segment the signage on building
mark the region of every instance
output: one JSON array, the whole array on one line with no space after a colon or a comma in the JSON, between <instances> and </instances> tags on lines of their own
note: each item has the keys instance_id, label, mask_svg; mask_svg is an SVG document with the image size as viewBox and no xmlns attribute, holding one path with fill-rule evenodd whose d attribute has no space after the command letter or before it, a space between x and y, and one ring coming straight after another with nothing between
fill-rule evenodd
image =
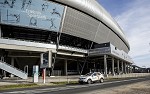
<instances>
[{"instance_id":1,"label":"signage on building","mask_svg":"<svg viewBox=\"0 0 150 94\"><path fill-rule=\"evenodd\" d=\"M110 47L105 47L93 49L90 49L88 53L89 56L98 56L102 55L107 54L117 57L130 62L133 62L131 58L129 57L127 53L126 53L122 50L120 50L116 47L114 45L110 44Z\"/></svg>"},{"instance_id":2,"label":"signage on building","mask_svg":"<svg viewBox=\"0 0 150 94\"><path fill-rule=\"evenodd\" d=\"M119 50L118 48L111 44L110 48L111 46L111 54L122 59L127 61L132 62L132 61L128 54L123 51L124 50Z\"/></svg>"},{"instance_id":3,"label":"signage on building","mask_svg":"<svg viewBox=\"0 0 150 94\"><path fill-rule=\"evenodd\" d=\"M41 61L40 68L51 68L52 60L52 52L50 51L46 52L41 54Z\"/></svg>"},{"instance_id":4,"label":"signage on building","mask_svg":"<svg viewBox=\"0 0 150 94\"><path fill-rule=\"evenodd\" d=\"M65 7L59 4L54 3L47 0L0 0L0 23L2 24L6 24L18 26L34 28L58 32L60 28L62 16L63 16L64 8Z\"/></svg>"},{"instance_id":5,"label":"signage on building","mask_svg":"<svg viewBox=\"0 0 150 94\"><path fill-rule=\"evenodd\" d=\"M89 56L95 56L105 54L110 54L111 50L111 48L109 47L105 47L101 48L93 49L89 50Z\"/></svg>"}]
</instances>

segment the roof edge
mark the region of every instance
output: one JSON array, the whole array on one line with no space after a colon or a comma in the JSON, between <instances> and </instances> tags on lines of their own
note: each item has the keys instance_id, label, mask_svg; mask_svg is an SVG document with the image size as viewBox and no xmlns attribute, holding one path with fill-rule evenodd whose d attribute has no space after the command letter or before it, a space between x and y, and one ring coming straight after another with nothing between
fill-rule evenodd
<instances>
[{"instance_id":1,"label":"roof edge","mask_svg":"<svg viewBox=\"0 0 150 94\"><path fill-rule=\"evenodd\" d=\"M130 51L130 47L129 43L124 34L123 31L117 23L105 9L95 0L55 0L55 1L68 5L84 12L96 18L104 23L109 27L121 38L128 48Z\"/></svg>"}]
</instances>

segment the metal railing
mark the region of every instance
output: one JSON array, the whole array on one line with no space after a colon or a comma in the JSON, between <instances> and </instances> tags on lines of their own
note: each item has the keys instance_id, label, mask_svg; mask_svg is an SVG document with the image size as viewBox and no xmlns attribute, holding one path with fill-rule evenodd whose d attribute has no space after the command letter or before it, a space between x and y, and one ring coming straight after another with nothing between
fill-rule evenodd
<instances>
[{"instance_id":1,"label":"metal railing","mask_svg":"<svg viewBox=\"0 0 150 94\"><path fill-rule=\"evenodd\" d=\"M4 70L12 74L24 79L27 79L27 75L29 75L27 73L21 70L16 68L16 67L10 65L3 61L5 60L2 58L1 57L0 64L0 69Z\"/></svg>"}]
</instances>

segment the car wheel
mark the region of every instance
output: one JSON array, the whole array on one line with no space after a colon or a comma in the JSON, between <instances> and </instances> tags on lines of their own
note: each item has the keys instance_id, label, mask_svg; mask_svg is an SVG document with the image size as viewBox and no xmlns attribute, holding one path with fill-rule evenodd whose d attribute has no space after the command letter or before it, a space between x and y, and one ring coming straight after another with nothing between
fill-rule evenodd
<instances>
[{"instance_id":1,"label":"car wheel","mask_svg":"<svg viewBox=\"0 0 150 94\"><path fill-rule=\"evenodd\" d=\"M100 80L100 83L103 83L104 81L104 79L102 77Z\"/></svg>"},{"instance_id":2,"label":"car wheel","mask_svg":"<svg viewBox=\"0 0 150 94\"><path fill-rule=\"evenodd\" d=\"M92 83L92 80L90 79L88 79L87 83L90 84Z\"/></svg>"}]
</instances>

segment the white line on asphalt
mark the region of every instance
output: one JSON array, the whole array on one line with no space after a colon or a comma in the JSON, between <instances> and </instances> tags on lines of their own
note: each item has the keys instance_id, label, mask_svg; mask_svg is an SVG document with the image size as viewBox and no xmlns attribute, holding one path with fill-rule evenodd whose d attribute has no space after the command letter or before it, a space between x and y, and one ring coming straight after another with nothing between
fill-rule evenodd
<instances>
[{"instance_id":1,"label":"white line on asphalt","mask_svg":"<svg viewBox=\"0 0 150 94\"><path fill-rule=\"evenodd\" d=\"M102 85L106 84L115 83L123 82L136 80L142 79L146 79L144 78L137 78L135 79L123 80L119 81L107 82L100 84Z\"/></svg>"}]
</instances>

